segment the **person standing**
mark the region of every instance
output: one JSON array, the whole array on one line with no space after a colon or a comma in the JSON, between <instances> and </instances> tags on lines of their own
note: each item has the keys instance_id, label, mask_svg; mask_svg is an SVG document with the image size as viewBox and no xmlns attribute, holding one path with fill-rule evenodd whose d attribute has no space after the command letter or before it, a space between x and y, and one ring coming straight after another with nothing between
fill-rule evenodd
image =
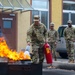
<instances>
[{"instance_id":1,"label":"person standing","mask_svg":"<svg viewBox=\"0 0 75 75\"><path fill-rule=\"evenodd\" d=\"M72 26L72 21L70 20L66 23L68 23L68 27L64 29L64 35L66 42L67 51L68 57L70 63L74 63L74 40L75 34L75 30Z\"/></svg>"},{"instance_id":2,"label":"person standing","mask_svg":"<svg viewBox=\"0 0 75 75\"><path fill-rule=\"evenodd\" d=\"M32 62L35 63L43 63L44 57L44 48L43 50L44 46L43 48L45 42L47 42L47 38L48 36L46 26L42 23L40 23L40 19L39 15L34 15L34 23L32 24L27 32L27 43L30 44L31 42L32 50Z\"/></svg>"},{"instance_id":3,"label":"person standing","mask_svg":"<svg viewBox=\"0 0 75 75\"><path fill-rule=\"evenodd\" d=\"M54 28L54 23L52 21L50 24L50 28L48 32L48 42L51 47L52 54L54 58L55 62L57 59L56 55L56 51L55 48L56 50L56 45L58 37L58 33Z\"/></svg>"}]
</instances>

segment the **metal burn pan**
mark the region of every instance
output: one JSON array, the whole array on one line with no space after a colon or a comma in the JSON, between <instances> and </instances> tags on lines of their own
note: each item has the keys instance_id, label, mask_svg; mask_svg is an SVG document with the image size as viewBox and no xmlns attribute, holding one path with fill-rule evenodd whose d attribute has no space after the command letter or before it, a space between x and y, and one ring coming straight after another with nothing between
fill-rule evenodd
<instances>
[{"instance_id":1,"label":"metal burn pan","mask_svg":"<svg viewBox=\"0 0 75 75\"><path fill-rule=\"evenodd\" d=\"M36 64L30 63L32 64L28 64L16 63L18 64L14 63L10 63L0 62L0 75L42 75L42 64Z\"/></svg>"},{"instance_id":2,"label":"metal burn pan","mask_svg":"<svg viewBox=\"0 0 75 75\"><path fill-rule=\"evenodd\" d=\"M0 62L0 75L7 75L8 71L8 63L2 62Z\"/></svg>"},{"instance_id":3,"label":"metal burn pan","mask_svg":"<svg viewBox=\"0 0 75 75\"><path fill-rule=\"evenodd\" d=\"M27 64L29 65L25 64L9 64L8 67L8 75L42 75L42 64Z\"/></svg>"}]
</instances>

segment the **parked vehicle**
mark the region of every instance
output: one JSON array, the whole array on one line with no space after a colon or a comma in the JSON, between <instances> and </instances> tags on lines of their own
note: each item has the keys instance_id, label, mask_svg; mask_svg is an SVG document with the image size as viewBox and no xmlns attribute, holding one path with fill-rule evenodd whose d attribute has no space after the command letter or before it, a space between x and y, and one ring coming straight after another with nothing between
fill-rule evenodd
<instances>
[{"instance_id":1,"label":"parked vehicle","mask_svg":"<svg viewBox=\"0 0 75 75\"><path fill-rule=\"evenodd\" d=\"M63 34L64 30L68 25L62 25L58 28L59 38L59 39L57 43L56 50L62 58L67 58L68 55L67 54L66 44L65 39ZM75 25L71 25L74 27L75 27Z\"/></svg>"}]
</instances>

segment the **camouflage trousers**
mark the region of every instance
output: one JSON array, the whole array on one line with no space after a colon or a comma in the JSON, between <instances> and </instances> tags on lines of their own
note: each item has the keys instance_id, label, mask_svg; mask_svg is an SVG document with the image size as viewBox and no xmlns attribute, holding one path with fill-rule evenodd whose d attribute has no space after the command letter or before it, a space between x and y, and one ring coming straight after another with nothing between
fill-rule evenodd
<instances>
[{"instance_id":1,"label":"camouflage trousers","mask_svg":"<svg viewBox=\"0 0 75 75\"><path fill-rule=\"evenodd\" d=\"M70 41L67 40L66 43L67 52L69 60L74 60L74 42Z\"/></svg>"},{"instance_id":2,"label":"camouflage trousers","mask_svg":"<svg viewBox=\"0 0 75 75\"><path fill-rule=\"evenodd\" d=\"M43 47L34 45L32 47L32 62L35 63L43 63L44 57L44 47L42 46Z\"/></svg>"},{"instance_id":3,"label":"camouflage trousers","mask_svg":"<svg viewBox=\"0 0 75 75\"><path fill-rule=\"evenodd\" d=\"M56 47L56 46L54 42L49 42L49 46L50 45L53 58L56 60L56 56L57 58L56 53L56 49L55 51Z\"/></svg>"}]
</instances>

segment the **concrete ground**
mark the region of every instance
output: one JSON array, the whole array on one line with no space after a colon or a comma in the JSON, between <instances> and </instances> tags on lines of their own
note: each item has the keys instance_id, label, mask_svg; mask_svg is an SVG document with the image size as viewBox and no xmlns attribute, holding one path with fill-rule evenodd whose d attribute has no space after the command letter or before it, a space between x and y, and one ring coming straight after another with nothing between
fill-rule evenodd
<instances>
[{"instance_id":1,"label":"concrete ground","mask_svg":"<svg viewBox=\"0 0 75 75\"><path fill-rule=\"evenodd\" d=\"M74 70L75 70L75 63L70 63L69 64L68 59L62 59L58 58L57 61L54 61L53 59L53 64L52 62L53 66L55 66L57 68L61 69ZM44 60L43 67L44 68L46 68L50 66L50 64L48 64L47 65L46 60Z\"/></svg>"}]
</instances>

